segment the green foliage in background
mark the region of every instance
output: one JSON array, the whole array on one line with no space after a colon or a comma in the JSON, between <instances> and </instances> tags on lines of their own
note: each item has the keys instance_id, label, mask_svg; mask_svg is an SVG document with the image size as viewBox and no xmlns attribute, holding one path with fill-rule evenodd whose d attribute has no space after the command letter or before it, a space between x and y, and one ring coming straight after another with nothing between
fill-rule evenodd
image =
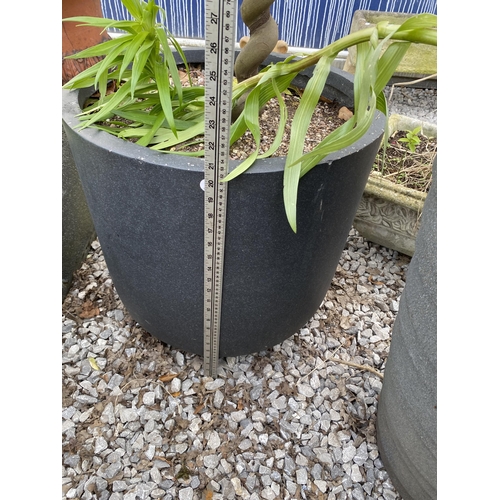
<instances>
[{"instance_id":1,"label":"green foliage in background","mask_svg":"<svg viewBox=\"0 0 500 500\"><path fill-rule=\"evenodd\" d=\"M421 142L419 137L418 136L421 130L421 129L420 125L413 130L407 132L405 137L403 138L398 139L398 142L406 143L411 152L415 152L416 150L416 146Z\"/></svg>"}]
</instances>

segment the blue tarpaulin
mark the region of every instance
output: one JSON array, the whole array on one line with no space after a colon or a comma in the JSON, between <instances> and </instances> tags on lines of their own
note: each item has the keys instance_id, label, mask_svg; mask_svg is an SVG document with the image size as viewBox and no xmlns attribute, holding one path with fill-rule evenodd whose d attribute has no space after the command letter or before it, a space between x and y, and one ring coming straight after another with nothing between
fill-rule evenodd
<instances>
[{"instance_id":1,"label":"blue tarpaulin","mask_svg":"<svg viewBox=\"0 0 500 500\"><path fill-rule=\"evenodd\" d=\"M352 16L356 10L371 10L387 12L414 13L425 13L437 14L437 0L280 0L275 0L271 12L279 27L279 37L293 47L320 48L348 34L351 26ZM175 37L204 39L204 0L156 0L157 4L165 9L167 17L167 27ZM102 9L104 17L118 20L127 19L127 12L119 0L101 0ZM248 33L246 26L239 20L237 27L237 40ZM242 0L237 2L241 6Z\"/></svg>"}]
</instances>

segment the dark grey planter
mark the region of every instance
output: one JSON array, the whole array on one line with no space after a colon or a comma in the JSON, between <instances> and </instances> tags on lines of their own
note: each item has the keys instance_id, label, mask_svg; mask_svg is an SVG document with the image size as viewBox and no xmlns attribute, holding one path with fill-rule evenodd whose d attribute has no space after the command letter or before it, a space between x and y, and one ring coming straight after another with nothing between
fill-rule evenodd
<instances>
[{"instance_id":1,"label":"dark grey planter","mask_svg":"<svg viewBox=\"0 0 500 500\"><path fill-rule=\"evenodd\" d=\"M254 353L279 343L292 335L312 317L326 294L348 235L384 130L385 117L379 113L366 136L353 146L328 157L301 180L298 201L298 235L290 229L284 211L282 194L284 158L260 160L246 173L229 183L220 347L220 357ZM203 355L203 192L200 187L203 175L203 160L164 154L121 140L94 128L75 133L76 117L85 96L91 92L63 91L63 120L105 259L118 294L131 315L151 334L174 347ZM337 97L352 106L352 77L339 70L332 70L325 96L331 98ZM187 50L188 60L202 62L204 52ZM303 75L299 85L309 76Z\"/></svg>"},{"instance_id":2,"label":"dark grey planter","mask_svg":"<svg viewBox=\"0 0 500 500\"><path fill-rule=\"evenodd\" d=\"M382 460L394 485L405 500L432 500L437 498L437 158L434 163L432 185L424 206L421 226L416 239L415 252L408 269L406 285L400 301L399 311L393 328L391 345L378 407L377 426L377 440Z\"/></svg>"},{"instance_id":3,"label":"dark grey planter","mask_svg":"<svg viewBox=\"0 0 500 500\"><path fill-rule=\"evenodd\" d=\"M62 300L66 296L71 286L74 272L80 268L90 244L95 235L95 230L78 174L65 133L63 128L62 133Z\"/></svg>"}]
</instances>

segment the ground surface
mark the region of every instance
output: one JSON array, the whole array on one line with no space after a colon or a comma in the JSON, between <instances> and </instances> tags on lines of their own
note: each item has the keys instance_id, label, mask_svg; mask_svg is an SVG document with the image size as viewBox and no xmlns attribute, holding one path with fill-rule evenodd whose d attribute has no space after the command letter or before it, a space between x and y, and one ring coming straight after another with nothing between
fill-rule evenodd
<instances>
[{"instance_id":1,"label":"ground surface","mask_svg":"<svg viewBox=\"0 0 500 500\"><path fill-rule=\"evenodd\" d=\"M376 411L393 323L410 258L367 242L352 229L329 292L312 319L282 344L260 353L221 360L217 380L204 376L201 357L173 349L152 337L131 318L116 294L97 240L82 267L63 305L63 440L63 498L127 500L156 498L189 500L216 499L360 499L399 500L379 456L376 441Z\"/></svg>"}]
</instances>

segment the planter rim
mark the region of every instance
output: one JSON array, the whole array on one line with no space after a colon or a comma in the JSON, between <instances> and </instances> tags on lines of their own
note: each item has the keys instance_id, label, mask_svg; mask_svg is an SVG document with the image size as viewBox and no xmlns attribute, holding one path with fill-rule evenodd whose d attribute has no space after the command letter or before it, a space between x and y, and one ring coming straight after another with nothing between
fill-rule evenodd
<instances>
[{"instance_id":1,"label":"planter rim","mask_svg":"<svg viewBox=\"0 0 500 500\"><path fill-rule=\"evenodd\" d=\"M428 138L437 138L437 126L436 124L419 119L404 115L396 114L391 114L388 119L389 136L390 135L397 131L411 131L420 126L421 128L421 133Z\"/></svg>"},{"instance_id":2,"label":"planter rim","mask_svg":"<svg viewBox=\"0 0 500 500\"><path fill-rule=\"evenodd\" d=\"M109 151L119 152L122 156L142 160L160 166L165 166L168 161L168 166L174 168L187 169L200 172L204 171L204 161L202 157L190 157L157 151L114 136L104 131L89 127L82 130L74 130L78 134L82 134L85 139L92 142ZM81 111L80 103L94 92L94 88L72 90L62 89L62 118L69 128L73 129L78 125L79 121L77 116ZM325 163L330 163L358 151L368 144L376 140L380 132L384 129L386 118L384 114L377 110L373 121L368 130L363 137L348 147L330 154L321 161ZM257 160L244 174L256 174L284 170L286 157L272 157ZM353 75L336 68L331 68L330 75L338 81L346 80L353 83ZM244 160L230 160L230 172ZM186 52L203 54L203 50L193 49ZM276 61L284 58L272 54L272 60Z\"/></svg>"},{"instance_id":3,"label":"planter rim","mask_svg":"<svg viewBox=\"0 0 500 500\"><path fill-rule=\"evenodd\" d=\"M379 198L395 203L420 212L422 209L427 195L417 190L402 186L387 180L381 177L380 174L371 172L365 188L365 194L376 196Z\"/></svg>"}]
</instances>

